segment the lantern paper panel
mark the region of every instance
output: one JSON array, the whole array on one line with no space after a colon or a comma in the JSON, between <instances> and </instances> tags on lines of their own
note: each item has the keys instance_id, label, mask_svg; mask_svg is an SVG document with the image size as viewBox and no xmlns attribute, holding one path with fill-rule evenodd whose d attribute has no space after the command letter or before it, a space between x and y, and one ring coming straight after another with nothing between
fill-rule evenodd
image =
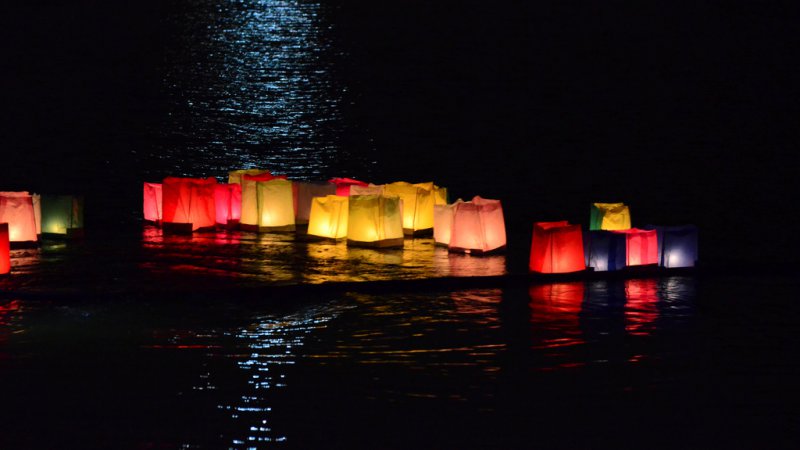
<instances>
[{"instance_id":1,"label":"lantern paper panel","mask_svg":"<svg viewBox=\"0 0 800 450\"><path fill-rule=\"evenodd\" d=\"M529 265L531 271L543 273L565 273L585 270L585 264L583 242L583 233L580 225L571 225L566 221L558 221L554 222L540 222L534 223Z\"/></svg>"},{"instance_id":2,"label":"lantern paper panel","mask_svg":"<svg viewBox=\"0 0 800 450\"><path fill-rule=\"evenodd\" d=\"M161 222L162 218L162 183L151 183L145 182L143 188L143 212L144 220L154 222Z\"/></svg>"},{"instance_id":3,"label":"lantern paper panel","mask_svg":"<svg viewBox=\"0 0 800 450\"><path fill-rule=\"evenodd\" d=\"M402 201L403 226L405 234L412 234L433 229L433 208L434 204L433 183L424 183L412 184L405 182L397 182L384 185L384 195L397 195Z\"/></svg>"},{"instance_id":4,"label":"lantern paper panel","mask_svg":"<svg viewBox=\"0 0 800 450\"><path fill-rule=\"evenodd\" d=\"M240 224L244 229L253 230L257 230L259 221L258 208L258 196L256 186L258 182L268 181L279 177L274 176L268 171L260 171L263 173L253 174L241 173L241 196L242 202Z\"/></svg>"},{"instance_id":5,"label":"lantern paper panel","mask_svg":"<svg viewBox=\"0 0 800 450\"><path fill-rule=\"evenodd\" d=\"M337 239L346 238L348 234L349 197L333 195L329 195L322 197L314 197L312 200L310 216L308 227L308 235L332 239Z\"/></svg>"},{"instance_id":6,"label":"lantern paper panel","mask_svg":"<svg viewBox=\"0 0 800 450\"><path fill-rule=\"evenodd\" d=\"M434 205L448 205L448 191L446 187L434 186Z\"/></svg>"},{"instance_id":7,"label":"lantern paper panel","mask_svg":"<svg viewBox=\"0 0 800 450\"><path fill-rule=\"evenodd\" d=\"M259 231L295 231L295 226L294 191L292 182L288 180L280 178L276 178L268 181L260 181L256 183L258 200L258 227Z\"/></svg>"},{"instance_id":8,"label":"lantern paper panel","mask_svg":"<svg viewBox=\"0 0 800 450\"><path fill-rule=\"evenodd\" d=\"M336 185L336 195L345 196L350 196L351 192L350 187L354 185L363 186L365 187L369 185L368 183L361 181L349 178L333 178L328 181Z\"/></svg>"},{"instance_id":9,"label":"lantern paper panel","mask_svg":"<svg viewBox=\"0 0 800 450\"><path fill-rule=\"evenodd\" d=\"M356 195L350 197L348 209L348 228L347 235L348 245L376 247L402 247L404 239L399 197L376 196L370 195Z\"/></svg>"},{"instance_id":10,"label":"lantern paper panel","mask_svg":"<svg viewBox=\"0 0 800 450\"><path fill-rule=\"evenodd\" d=\"M624 234L626 238L626 266L632 266L658 264L658 239L656 230L645 230L633 228L628 230L619 230L614 232Z\"/></svg>"},{"instance_id":11,"label":"lantern paper panel","mask_svg":"<svg viewBox=\"0 0 800 450\"><path fill-rule=\"evenodd\" d=\"M228 171L228 184L242 184L243 177L244 175L253 176L258 176L269 175L271 171L264 169L236 169L238 170Z\"/></svg>"},{"instance_id":12,"label":"lantern paper panel","mask_svg":"<svg viewBox=\"0 0 800 450\"><path fill-rule=\"evenodd\" d=\"M476 196L472 201L457 203L454 211L449 250L472 253L485 253L503 248L506 244L506 233L502 206L500 200L486 199Z\"/></svg>"},{"instance_id":13,"label":"lantern paper panel","mask_svg":"<svg viewBox=\"0 0 800 450\"><path fill-rule=\"evenodd\" d=\"M191 229L196 230L203 228L214 227L216 222L216 212L215 195L217 182L215 178L190 178L168 177L163 180L162 187L162 218L164 223L177 224L191 224Z\"/></svg>"},{"instance_id":14,"label":"lantern paper panel","mask_svg":"<svg viewBox=\"0 0 800 450\"><path fill-rule=\"evenodd\" d=\"M461 203L462 199L458 199L455 203L449 205L445 204L444 205L438 204L434 205L434 227L433 234L435 244L447 246L450 242L452 231L454 212L457 203Z\"/></svg>"},{"instance_id":15,"label":"lantern paper panel","mask_svg":"<svg viewBox=\"0 0 800 450\"><path fill-rule=\"evenodd\" d=\"M37 234L40 235L42 234L41 209L41 194L32 194L32 199L34 210L34 215L36 224Z\"/></svg>"},{"instance_id":16,"label":"lantern paper panel","mask_svg":"<svg viewBox=\"0 0 800 450\"><path fill-rule=\"evenodd\" d=\"M301 224L306 224L310 222L310 217L313 199L317 197L325 197L329 195L335 195L336 191L336 185L328 182L321 183L299 182L293 182L296 189L297 212L296 210L296 223Z\"/></svg>"},{"instance_id":17,"label":"lantern paper panel","mask_svg":"<svg viewBox=\"0 0 800 450\"><path fill-rule=\"evenodd\" d=\"M4 275L9 273L11 268L10 261L10 244L9 223L0 223L0 275Z\"/></svg>"},{"instance_id":18,"label":"lantern paper panel","mask_svg":"<svg viewBox=\"0 0 800 450\"><path fill-rule=\"evenodd\" d=\"M648 226L644 229L652 229L656 230L658 238L658 260L660 266L668 268L694 267L698 259L698 228L693 225L681 225L679 226Z\"/></svg>"},{"instance_id":19,"label":"lantern paper panel","mask_svg":"<svg viewBox=\"0 0 800 450\"><path fill-rule=\"evenodd\" d=\"M33 200L33 196L27 192L0 192L0 222L8 223L9 231L9 238L10 242L38 242L36 216Z\"/></svg>"},{"instance_id":20,"label":"lantern paper panel","mask_svg":"<svg viewBox=\"0 0 800 450\"><path fill-rule=\"evenodd\" d=\"M631 219L629 207L623 203L594 203L591 208L590 215L590 230L625 230L631 228Z\"/></svg>"},{"instance_id":21,"label":"lantern paper panel","mask_svg":"<svg viewBox=\"0 0 800 450\"><path fill-rule=\"evenodd\" d=\"M371 183L366 186L356 185L350 186L350 195L384 195L384 186L372 184Z\"/></svg>"},{"instance_id":22,"label":"lantern paper panel","mask_svg":"<svg viewBox=\"0 0 800 450\"><path fill-rule=\"evenodd\" d=\"M215 186L215 220L217 224L226 225L238 223L241 218L241 208L242 204L241 197L241 184L230 184L220 183Z\"/></svg>"},{"instance_id":23,"label":"lantern paper panel","mask_svg":"<svg viewBox=\"0 0 800 450\"><path fill-rule=\"evenodd\" d=\"M48 195L46 194L41 196L42 222L42 233L52 235L61 235L65 236L74 233L83 228L83 198L70 195Z\"/></svg>"},{"instance_id":24,"label":"lantern paper panel","mask_svg":"<svg viewBox=\"0 0 800 450\"><path fill-rule=\"evenodd\" d=\"M615 271L624 268L626 263L626 239L625 234L616 233L611 231L601 230L594 230L585 234L585 245L586 265L596 271Z\"/></svg>"}]
</instances>

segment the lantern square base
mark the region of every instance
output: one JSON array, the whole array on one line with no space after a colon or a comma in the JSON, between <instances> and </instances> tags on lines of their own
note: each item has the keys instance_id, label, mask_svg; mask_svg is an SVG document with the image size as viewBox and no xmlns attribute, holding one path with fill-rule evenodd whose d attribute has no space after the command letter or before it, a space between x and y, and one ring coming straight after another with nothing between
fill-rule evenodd
<instances>
[{"instance_id":1,"label":"lantern square base","mask_svg":"<svg viewBox=\"0 0 800 450\"><path fill-rule=\"evenodd\" d=\"M506 248L506 246L502 246L495 249L485 251L478 249L471 249L456 247L448 247L448 252L476 255L489 255L498 253L503 252Z\"/></svg>"},{"instance_id":2,"label":"lantern square base","mask_svg":"<svg viewBox=\"0 0 800 450\"><path fill-rule=\"evenodd\" d=\"M347 239L347 246L370 248L402 248L404 245L404 238L396 238L394 239L386 239L384 240L367 242L363 241L358 241Z\"/></svg>"},{"instance_id":3,"label":"lantern square base","mask_svg":"<svg viewBox=\"0 0 800 450\"><path fill-rule=\"evenodd\" d=\"M264 233L277 232L296 232L296 227L293 223L289 225L269 227L261 226L258 227L258 232Z\"/></svg>"},{"instance_id":4,"label":"lantern square base","mask_svg":"<svg viewBox=\"0 0 800 450\"><path fill-rule=\"evenodd\" d=\"M166 222L162 222L162 229L165 234L192 234L193 223L184 223Z\"/></svg>"}]
</instances>

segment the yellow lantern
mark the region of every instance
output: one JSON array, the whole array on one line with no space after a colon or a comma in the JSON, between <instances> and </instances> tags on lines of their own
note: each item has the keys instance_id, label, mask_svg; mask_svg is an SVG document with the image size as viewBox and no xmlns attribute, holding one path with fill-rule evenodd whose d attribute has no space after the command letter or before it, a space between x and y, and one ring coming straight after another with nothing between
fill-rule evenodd
<instances>
[{"instance_id":1,"label":"yellow lantern","mask_svg":"<svg viewBox=\"0 0 800 450\"><path fill-rule=\"evenodd\" d=\"M432 182L426 183L411 184L406 182L396 182L384 185L384 195L397 195L402 201L403 229L404 234L409 235L421 235L431 233L433 228L434 186Z\"/></svg>"},{"instance_id":2,"label":"yellow lantern","mask_svg":"<svg viewBox=\"0 0 800 450\"><path fill-rule=\"evenodd\" d=\"M314 197L312 201L308 230L308 235L333 239L347 238L348 232L349 197L333 195L328 195L324 197Z\"/></svg>"},{"instance_id":3,"label":"yellow lantern","mask_svg":"<svg viewBox=\"0 0 800 450\"><path fill-rule=\"evenodd\" d=\"M594 203L591 208L590 221L590 230L625 230L631 228L631 219L629 207L623 203Z\"/></svg>"},{"instance_id":4,"label":"yellow lantern","mask_svg":"<svg viewBox=\"0 0 800 450\"><path fill-rule=\"evenodd\" d=\"M403 223L400 208L400 201L399 197L376 196L372 195L351 195L348 208L348 222L347 241L348 245L385 248L390 247L402 247L404 242L403 229Z\"/></svg>"},{"instance_id":5,"label":"yellow lantern","mask_svg":"<svg viewBox=\"0 0 800 450\"><path fill-rule=\"evenodd\" d=\"M284 179L277 178L267 181L260 181L256 183L257 190L258 210L258 231L295 231L295 222L294 195L291 181Z\"/></svg>"}]
</instances>

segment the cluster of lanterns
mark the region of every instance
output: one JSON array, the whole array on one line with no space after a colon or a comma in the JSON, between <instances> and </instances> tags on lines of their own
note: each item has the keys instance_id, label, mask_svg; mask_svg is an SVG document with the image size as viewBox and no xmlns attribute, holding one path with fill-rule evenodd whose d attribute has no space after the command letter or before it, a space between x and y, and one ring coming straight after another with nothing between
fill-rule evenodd
<instances>
[{"instance_id":1,"label":"cluster of lanterns","mask_svg":"<svg viewBox=\"0 0 800 450\"><path fill-rule=\"evenodd\" d=\"M594 203L591 208L588 232L584 232L580 225L570 224L566 221L552 222L538 222L534 224L529 264L529 269L534 272L545 273L564 273L581 271L589 268L595 271L616 271L626 267L655 265L667 268L695 267L698 256L698 229L692 225L670 226L647 226L642 229L632 227L629 207L622 203Z\"/></svg>"},{"instance_id":2,"label":"cluster of lanterns","mask_svg":"<svg viewBox=\"0 0 800 450\"><path fill-rule=\"evenodd\" d=\"M325 239L346 239L348 245L381 248L402 247L406 236L435 235L437 244L448 246L451 251L486 253L503 248L506 244L505 226L500 201L476 197L467 203L459 200L452 204L447 204L447 190L431 182L419 183L396 182L378 185L348 178L337 178L317 183L291 180L260 169L229 171L227 183L218 183L215 178L187 178L167 177L160 183L144 183L144 219L161 225L166 232L189 232L206 228L223 227L262 232L295 231L297 226L307 226L307 236Z\"/></svg>"},{"instance_id":3,"label":"cluster of lanterns","mask_svg":"<svg viewBox=\"0 0 800 450\"><path fill-rule=\"evenodd\" d=\"M0 275L7 274L10 270L10 245L34 245L40 242L40 236L61 237L71 238L81 236L83 232L83 199L77 196L65 195L32 194L28 192L0 192Z\"/></svg>"}]
</instances>

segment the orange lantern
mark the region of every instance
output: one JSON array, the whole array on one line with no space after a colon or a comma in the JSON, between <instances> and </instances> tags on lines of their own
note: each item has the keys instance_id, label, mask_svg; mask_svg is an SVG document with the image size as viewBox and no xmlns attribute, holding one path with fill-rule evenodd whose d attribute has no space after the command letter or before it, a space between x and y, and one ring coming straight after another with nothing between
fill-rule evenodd
<instances>
[{"instance_id":1,"label":"orange lantern","mask_svg":"<svg viewBox=\"0 0 800 450\"><path fill-rule=\"evenodd\" d=\"M348 211L348 222L347 241L348 245L371 247L403 247L404 240L399 197L393 197L366 195L350 196Z\"/></svg>"},{"instance_id":2,"label":"orange lantern","mask_svg":"<svg viewBox=\"0 0 800 450\"><path fill-rule=\"evenodd\" d=\"M34 206L34 197L27 192L0 192L0 222L8 223L10 242L34 242L38 241L36 217L36 212Z\"/></svg>"},{"instance_id":3,"label":"orange lantern","mask_svg":"<svg viewBox=\"0 0 800 450\"><path fill-rule=\"evenodd\" d=\"M658 239L656 230L644 230L634 228L627 230L619 230L614 232L626 235L626 266L632 266L658 264Z\"/></svg>"},{"instance_id":4,"label":"orange lantern","mask_svg":"<svg viewBox=\"0 0 800 450\"><path fill-rule=\"evenodd\" d=\"M347 237L348 231L349 197L333 195L328 195L324 197L317 197L313 198L311 207L310 218L308 226L308 235L332 239L338 239Z\"/></svg>"},{"instance_id":5,"label":"orange lantern","mask_svg":"<svg viewBox=\"0 0 800 450\"><path fill-rule=\"evenodd\" d=\"M163 180L162 190L163 225L167 231L192 231L204 228L213 228L216 222L215 193L217 182L215 178L188 178L168 177Z\"/></svg>"},{"instance_id":6,"label":"orange lantern","mask_svg":"<svg viewBox=\"0 0 800 450\"><path fill-rule=\"evenodd\" d=\"M534 224L529 266L530 271L545 273L565 273L585 270L585 265L582 230L580 225L571 225L566 221L557 221L555 222L539 222Z\"/></svg>"},{"instance_id":7,"label":"orange lantern","mask_svg":"<svg viewBox=\"0 0 800 450\"><path fill-rule=\"evenodd\" d=\"M9 223L0 223L0 275L4 275L10 273L10 251L9 228Z\"/></svg>"},{"instance_id":8,"label":"orange lantern","mask_svg":"<svg viewBox=\"0 0 800 450\"><path fill-rule=\"evenodd\" d=\"M151 183L145 182L143 192L143 210L144 220L156 223L160 223L162 219L162 183Z\"/></svg>"},{"instance_id":9,"label":"orange lantern","mask_svg":"<svg viewBox=\"0 0 800 450\"><path fill-rule=\"evenodd\" d=\"M450 251L470 253L486 253L504 248L506 244L506 233L502 206L499 200L486 199L476 196L472 201L457 203L453 213L453 222L449 247Z\"/></svg>"}]
</instances>

